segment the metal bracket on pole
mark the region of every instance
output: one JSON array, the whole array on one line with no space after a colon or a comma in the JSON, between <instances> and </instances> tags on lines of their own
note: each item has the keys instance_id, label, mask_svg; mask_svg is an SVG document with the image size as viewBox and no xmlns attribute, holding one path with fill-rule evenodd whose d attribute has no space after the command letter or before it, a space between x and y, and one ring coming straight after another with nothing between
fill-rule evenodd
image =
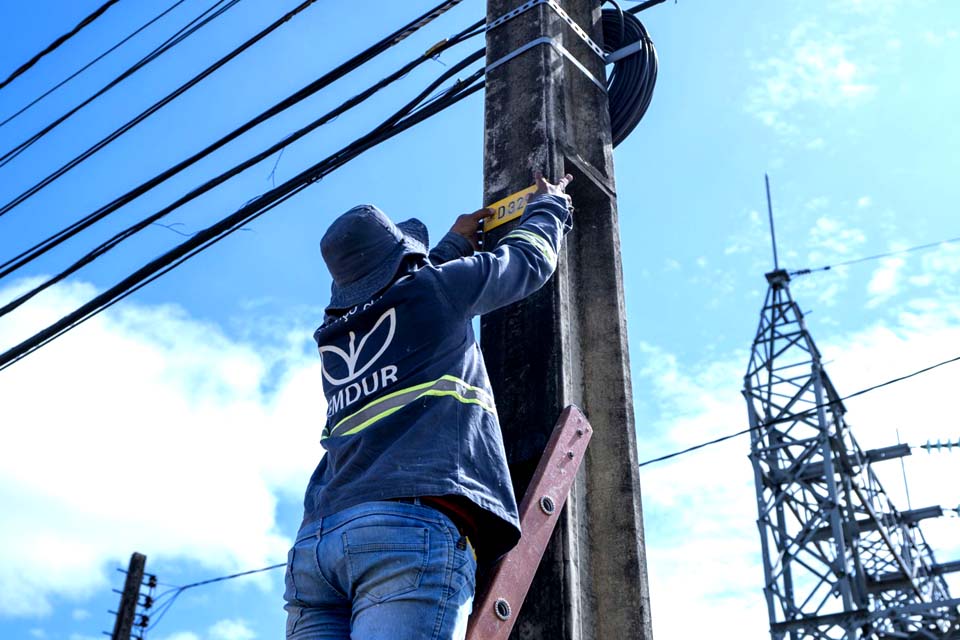
<instances>
[{"instance_id":1,"label":"metal bracket on pole","mask_svg":"<svg viewBox=\"0 0 960 640\"><path fill-rule=\"evenodd\" d=\"M490 64L486 67L485 72L488 73L495 68L518 56L526 51L543 44L549 45L555 49L558 53L565 57L571 62L582 72L599 88L605 93L607 90L606 86L601 82L578 60L572 54L553 38L546 36L535 39L521 46Z\"/></svg>"},{"instance_id":2,"label":"metal bracket on pole","mask_svg":"<svg viewBox=\"0 0 960 640\"><path fill-rule=\"evenodd\" d=\"M577 36L581 38L593 52L601 58L605 58L605 54L602 48L593 41L582 27L573 20L563 9L556 0L530 0L515 9L501 16L490 23L486 27L486 31L489 31L541 4L546 4L556 12L560 18L564 20Z\"/></svg>"},{"instance_id":3,"label":"metal bracket on pole","mask_svg":"<svg viewBox=\"0 0 960 640\"><path fill-rule=\"evenodd\" d=\"M469 623L467 640L504 640L509 636L547 546L580 466L592 434L592 427L577 407L569 406L561 414L520 506L522 537L518 545L499 562L485 591L477 596L475 609Z\"/></svg>"},{"instance_id":4,"label":"metal bracket on pole","mask_svg":"<svg viewBox=\"0 0 960 640\"><path fill-rule=\"evenodd\" d=\"M630 44L623 47L604 56L604 60L606 64L614 63L641 50L646 46L650 45L651 42L649 38L641 37L641 38Z\"/></svg>"}]
</instances>

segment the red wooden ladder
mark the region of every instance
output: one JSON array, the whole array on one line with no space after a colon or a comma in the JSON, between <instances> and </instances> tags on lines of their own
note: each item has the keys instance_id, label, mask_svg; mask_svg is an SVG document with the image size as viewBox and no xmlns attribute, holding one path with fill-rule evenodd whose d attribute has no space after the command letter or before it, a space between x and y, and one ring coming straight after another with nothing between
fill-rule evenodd
<instances>
[{"instance_id":1,"label":"red wooden ladder","mask_svg":"<svg viewBox=\"0 0 960 640\"><path fill-rule=\"evenodd\" d=\"M592 431L590 424L578 408L571 404L562 412L519 507L522 534L521 541L495 567L486 586L476 596L474 610L469 622L467 640L504 640L509 636L564 505L584 456Z\"/></svg>"}]
</instances>

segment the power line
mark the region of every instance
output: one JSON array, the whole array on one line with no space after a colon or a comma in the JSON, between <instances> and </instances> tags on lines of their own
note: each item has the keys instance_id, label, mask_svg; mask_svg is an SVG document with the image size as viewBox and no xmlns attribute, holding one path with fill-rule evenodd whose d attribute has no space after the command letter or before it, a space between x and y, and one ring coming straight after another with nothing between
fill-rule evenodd
<instances>
[{"instance_id":1,"label":"power line","mask_svg":"<svg viewBox=\"0 0 960 640\"><path fill-rule=\"evenodd\" d=\"M69 276L114 248L122 242L173 211L265 159L369 98L378 91L409 73L412 69L428 60L438 47L433 48L361 93L254 156L202 184L164 208L118 233L92 250L68 267L0 308L0 317L11 312L44 290ZM431 92L446 80L481 58L484 52L481 48L446 71L429 86ZM444 50L462 42L472 27L443 43L438 50ZM405 108L409 111L423 100L426 94L421 94L416 100ZM12 271L16 265L0 271L0 277ZM16 264L21 264L29 260L25 257ZM67 236L58 239L56 243L62 242Z\"/></svg>"},{"instance_id":2,"label":"power line","mask_svg":"<svg viewBox=\"0 0 960 640\"><path fill-rule=\"evenodd\" d=\"M420 28L462 0L448 0L386 38L376 45L261 114L184 161L142 184L82 219L8 260L0 265L0 278L4 277L78 233L229 142L258 124L307 97ZM623 138L636 124L646 108L656 75L656 55L641 25L631 16L627 22L631 29L630 38L637 38L649 43L634 55L628 56L616 64L610 89L610 108L615 140ZM482 33L484 21L481 19L460 33L433 46L413 65L435 56L452 45ZM4 214L45 185L40 183L0 209L0 215ZM604 11L604 28L609 32L608 15ZM73 166L85 159L86 155L74 159ZM107 144L107 140L99 142L97 146ZM274 145L273 150L285 148Z\"/></svg>"},{"instance_id":3,"label":"power line","mask_svg":"<svg viewBox=\"0 0 960 640\"><path fill-rule=\"evenodd\" d=\"M483 70L478 71L463 81L459 80L444 93L443 97L427 106L419 106L442 82L462 70L462 63L453 67L428 86L423 92L380 125L332 155L300 173L281 185L268 191L253 199L236 211L148 263L64 317L0 355L0 370L8 367L121 300L290 198L306 187L346 164L367 150L450 107L483 88Z\"/></svg>"},{"instance_id":4,"label":"power line","mask_svg":"<svg viewBox=\"0 0 960 640\"><path fill-rule=\"evenodd\" d=\"M945 245L960 242L960 237L955 237L936 242L928 243L907 248L863 257L814 268L808 268L792 271L788 274L792 276L806 275L817 272L826 271L839 267L846 266L879 259L935 248Z\"/></svg>"},{"instance_id":5,"label":"power line","mask_svg":"<svg viewBox=\"0 0 960 640\"><path fill-rule=\"evenodd\" d=\"M642 467L673 458L746 434L755 429L759 429L774 424L779 421L774 420L708 441L678 451L641 462L638 466ZM158 615L151 627L155 625L180 593L186 589L280 568L285 567L285 563L281 563L262 568L214 578L185 585L176 589L170 601L165 604L166 609ZM913 377L951 363L960 361L960 356L924 368L916 371L861 390L839 399L838 403ZM792 419L815 411L834 403L822 403L801 414L795 415ZM929 449L946 447L938 443L933 446L928 442L924 448ZM162 594L157 598L158 602L166 594ZM956 446L960 447L960 440Z\"/></svg>"},{"instance_id":6,"label":"power line","mask_svg":"<svg viewBox=\"0 0 960 640\"><path fill-rule=\"evenodd\" d=\"M313 4L317 0L306 0L292 9L192 78L90 147L1 207L0 206L0 217L25 201L124 134L206 78L251 47L256 44Z\"/></svg>"},{"instance_id":7,"label":"power line","mask_svg":"<svg viewBox=\"0 0 960 640\"><path fill-rule=\"evenodd\" d=\"M189 589L219 582L286 567L286 563L281 563L261 568L208 579L185 585L170 590L158 596L154 602L157 607L152 623L147 627L146 631L152 630L156 626L169 610L181 593ZM161 599L170 594L169 600L159 604Z\"/></svg>"},{"instance_id":8,"label":"power line","mask_svg":"<svg viewBox=\"0 0 960 640\"><path fill-rule=\"evenodd\" d=\"M906 375L901 376L856 392L838 399L841 402L862 395L880 388L888 386L914 377L954 362L960 361L960 356L958 356L926 367ZM806 415L815 411L824 406L828 406L829 402L815 407L798 415ZM785 421L782 418L779 422Z\"/></svg>"},{"instance_id":9,"label":"power line","mask_svg":"<svg viewBox=\"0 0 960 640\"><path fill-rule=\"evenodd\" d=\"M727 435L689 447L688 448L641 462L638 466L642 467L673 458L731 439L750 432L754 428L748 428L738 432ZM759 425L758 428L767 425Z\"/></svg>"},{"instance_id":10,"label":"power line","mask_svg":"<svg viewBox=\"0 0 960 640\"><path fill-rule=\"evenodd\" d=\"M635 14L652 7L666 2L666 0L647 0L626 10L628 13Z\"/></svg>"},{"instance_id":11,"label":"power line","mask_svg":"<svg viewBox=\"0 0 960 640\"><path fill-rule=\"evenodd\" d=\"M200 581L181 586L177 590L182 591L187 589L219 582L233 579L272 570L286 566L285 562L257 569L249 570L241 572L213 578Z\"/></svg>"},{"instance_id":12,"label":"power line","mask_svg":"<svg viewBox=\"0 0 960 640\"><path fill-rule=\"evenodd\" d=\"M128 35L69 76L55 85L16 112L0 122L0 127L4 126L34 106L45 98L92 66L166 15L186 0L177 0L176 2Z\"/></svg>"},{"instance_id":13,"label":"power line","mask_svg":"<svg viewBox=\"0 0 960 640\"><path fill-rule=\"evenodd\" d=\"M169 600L157 608L152 621L145 631L149 631L156 627L172 606L182 592L180 589L174 592Z\"/></svg>"},{"instance_id":14,"label":"power line","mask_svg":"<svg viewBox=\"0 0 960 640\"><path fill-rule=\"evenodd\" d=\"M832 405L911 378L952 363L960 361L960 356L959 356L928 366L913 372L863 389L838 399L837 401L821 403L801 413L793 414L788 418L780 418L766 421L755 426L711 440L671 453L667 454L641 462L638 466L642 467L673 458L716 444L720 443L757 430L776 424L797 419Z\"/></svg>"},{"instance_id":15,"label":"power line","mask_svg":"<svg viewBox=\"0 0 960 640\"><path fill-rule=\"evenodd\" d=\"M197 31L225 13L241 0L217 0L214 4L164 42L91 96L16 146L0 156L0 167L4 166L20 154L81 109L148 64L167 51L171 49Z\"/></svg>"},{"instance_id":16,"label":"power line","mask_svg":"<svg viewBox=\"0 0 960 640\"><path fill-rule=\"evenodd\" d=\"M187 589L285 567L287 563L279 563L258 569L250 570L195 582L172 589L157 597L157 603L168 594L172 593L172 597L158 609L158 614L149 628L152 629L169 609L180 594ZM676 457L746 434L753 430L768 426L777 421L771 421L753 428L749 428L696 445L687 448L676 452L642 462L637 466L642 467ZM960 356L924 368L914 372L864 389L844 397L838 401L843 401L895 383L921 374L949 363L960 361ZM939 443L931 445L929 441L926 445L920 445L928 450L945 448L960 447L960 441L943 445ZM833 403L823 403L799 415L815 411L820 408L828 406Z\"/></svg>"},{"instance_id":17,"label":"power line","mask_svg":"<svg viewBox=\"0 0 960 640\"><path fill-rule=\"evenodd\" d=\"M178 164L122 195L59 232L0 264L0 279L33 260L162 183L268 119L312 95L336 81L403 40L463 0L447 0L377 42L234 130ZM426 58L477 34L469 28L432 48L422 58ZM294 141L288 138L284 144Z\"/></svg>"},{"instance_id":18,"label":"power line","mask_svg":"<svg viewBox=\"0 0 960 640\"><path fill-rule=\"evenodd\" d=\"M464 81L459 81L435 99L429 97L443 82L484 56L485 50L481 49L449 69L416 98L373 131L284 184L253 199L232 215L196 234L193 238L142 267L113 287L65 317L0 356L0 370L6 367L100 312L224 237L320 178L335 170L366 150L448 107L482 88L482 83L477 83L484 75L485 69L481 68ZM199 187L173 204L132 226L84 256L70 267L0 309L0 316L10 312L44 289L61 280L174 209L289 144L293 140L289 136L273 147ZM401 77L435 53L458 42L454 39L440 43L393 75L297 132L297 137L335 117L344 110L363 100L385 84ZM482 20L458 35L463 38L479 33Z\"/></svg>"},{"instance_id":19,"label":"power line","mask_svg":"<svg viewBox=\"0 0 960 640\"><path fill-rule=\"evenodd\" d=\"M60 36L44 49L18 68L8 77L0 83L0 90L5 87L16 78L28 70L33 66L41 59L56 49L79 32L81 30L99 17L119 0L109 0L94 11L82 20L70 31Z\"/></svg>"}]
</instances>

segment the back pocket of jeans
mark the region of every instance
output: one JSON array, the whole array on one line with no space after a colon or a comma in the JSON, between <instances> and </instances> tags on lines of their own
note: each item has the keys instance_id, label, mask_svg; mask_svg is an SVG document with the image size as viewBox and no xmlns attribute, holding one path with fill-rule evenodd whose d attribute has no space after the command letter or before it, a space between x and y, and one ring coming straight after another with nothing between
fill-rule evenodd
<instances>
[{"instance_id":1,"label":"back pocket of jeans","mask_svg":"<svg viewBox=\"0 0 960 640\"><path fill-rule=\"evenodd\" d=\"M428 557L429 551L429 532L426 528L385 526L369 526L349 530L343 534L344 551L347 558L352 589L357 596L365 596L376 602L381 602L419 588Z\"/></svg>"}]
</instances>

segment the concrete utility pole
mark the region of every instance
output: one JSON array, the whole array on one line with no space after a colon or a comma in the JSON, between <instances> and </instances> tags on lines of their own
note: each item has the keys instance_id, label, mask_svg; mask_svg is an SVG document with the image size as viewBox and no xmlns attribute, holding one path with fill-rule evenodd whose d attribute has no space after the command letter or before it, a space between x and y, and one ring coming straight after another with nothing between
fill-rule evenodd
<instances>
[{"instance_id":1,"label":"concrete utility pole","mask_svg":"<svg viewBox=\"0 0 960 640\"><path fill-rule=\"evenodd\" d=\"M135 551L131 557L122 594L117 612L115 624L110 640L129 640L133 628L141 586L144 577L146 556Z\"/></svg>"},{"instance_id":2,"label":"concrete utility pole","mask_svg":"<svg viewBox=\"0 0 960 640\"><path fill-rule=\"evenodd\" d=\"M492 380L518 497L522 495L563 406L573 403L583 408L595 431L586 459L511 637L529 640L652 639L651 621L629 365L610 123L605 92L557 48L542 42L491 69L486 76L485 148L485 202L492 203L531 184L534 167L554 182L567 171L576 177L569 190L576 206L574 230L568 235L557 273L543 289L525 301L481 318L481 345ZM532 7L487 32L487 62L489 66L539 38L551 38L602 82L605 64L549 3L517 0L488 0L487 24L524 5ZM597 43L602 45L600 0L564 0L561 8ZM514 226L515 222L493 229L487 238L494 243Z\"/></svg>"}]
</instances>

